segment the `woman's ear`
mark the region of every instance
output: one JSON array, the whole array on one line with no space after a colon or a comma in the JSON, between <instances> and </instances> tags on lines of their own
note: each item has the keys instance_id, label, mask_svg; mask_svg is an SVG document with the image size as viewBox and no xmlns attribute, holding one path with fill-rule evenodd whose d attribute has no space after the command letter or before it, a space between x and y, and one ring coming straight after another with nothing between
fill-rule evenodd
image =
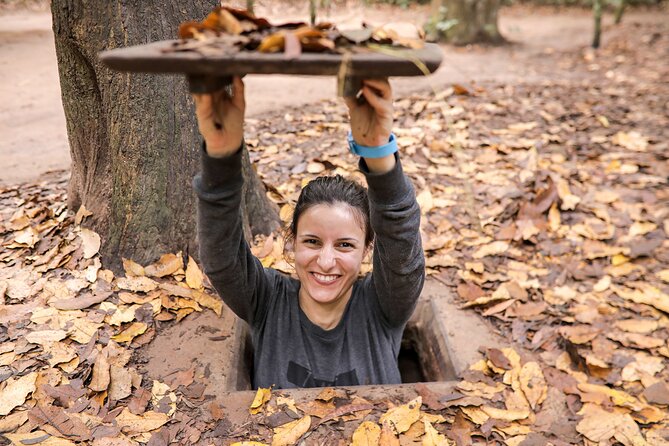
<instances>
[{"instance_id":1,"label":"woman's ear","mask_svg":"<svg viewBox=\"0 0 669 446\"><path fill-rule=\"evenodd\" d=\"M295 252L295 241L293 237L287 237L289 238L284 238L283 253L284 260L290 264L294 266Z\"/></svg>"},{"instance_id":2,"label":"woman's ear","mask_svg":"<svg viewBox=\"0 0 669 446\"><path fill-rule=\"evenodd\" d=\"M371 256L373 249L373 244L369 243L371 244L366 245L366 246L363 252L363 261L366 262L371 262Z\"/></svg>"}]
</instances>

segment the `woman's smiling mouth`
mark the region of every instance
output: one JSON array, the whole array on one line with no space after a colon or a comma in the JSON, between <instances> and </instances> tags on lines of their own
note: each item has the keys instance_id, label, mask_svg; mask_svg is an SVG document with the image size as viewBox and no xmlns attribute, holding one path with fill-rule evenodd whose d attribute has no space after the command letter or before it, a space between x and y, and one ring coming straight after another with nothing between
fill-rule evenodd
<instances>
[{"instance_id":1,"label":"woman's smiling mouth","mask_svg":"<svg viewBox=\"0 0 669 446\"><path fill-rule=\"evenodd\" d=\"M339 275L323 274L312 272L311 274L315 279L316 282L323 285L326 285L330 284L336 280L341 276Z\"/></svg>"}]
</instances>

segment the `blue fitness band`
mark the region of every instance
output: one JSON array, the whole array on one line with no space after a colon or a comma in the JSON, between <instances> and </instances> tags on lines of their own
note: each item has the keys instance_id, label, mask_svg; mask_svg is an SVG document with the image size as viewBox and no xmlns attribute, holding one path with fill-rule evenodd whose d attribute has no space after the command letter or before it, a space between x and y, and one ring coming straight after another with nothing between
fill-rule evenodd
<instances>
[{"instance_id":1,"label":"blue fitness band","mask_svg":"<svg viewBox=\"0 0 669 446\"><path fill-rule=\"evenodd\" d=\"M391 133L388 143L375 147L371 147L358 145L353 138L352 133L349 131L347 138L350 151L352 153L365 158L382 158L392 154L398 151L398 147L394 133Z\"/></svg>"}]
</instances>

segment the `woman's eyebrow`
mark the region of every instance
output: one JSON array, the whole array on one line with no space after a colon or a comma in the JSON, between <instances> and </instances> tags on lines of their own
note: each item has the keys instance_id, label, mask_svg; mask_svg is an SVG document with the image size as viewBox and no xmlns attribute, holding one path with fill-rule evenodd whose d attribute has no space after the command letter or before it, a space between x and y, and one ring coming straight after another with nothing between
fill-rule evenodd
<instances>
[{"instance_id":1,"label":"woman's eyebrow","mask_svg":"<svg viewBox=\"0 0 669 446\"><path fill-rule=\"evenodd\" d=\"M307 234L302 234L298 235L298 238L313 238L320 239L321 237L317 235L313 234ZM357 238L353 237L342 237L344 238L339 238L335 240L338 241L352 241L357 242L361 241Z\"/></svg>"},{"instance_id":2,"label":"woman's eyebrow","mask_svg":"<svg viewBox=\"0 0 669 446\"><path fill-rule=\"evenodd\" d=\"M340 238L336 240L338 241L350 241L359 242L359 239L351 237L346 237L344 238Z\"/></svg>"}]
</instances>

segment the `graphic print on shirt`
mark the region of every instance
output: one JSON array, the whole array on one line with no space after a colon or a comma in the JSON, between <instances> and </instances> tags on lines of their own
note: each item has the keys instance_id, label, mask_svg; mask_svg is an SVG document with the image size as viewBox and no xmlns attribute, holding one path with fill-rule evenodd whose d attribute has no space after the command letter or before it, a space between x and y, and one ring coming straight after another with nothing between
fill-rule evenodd
<instances>
[{"instance_id":1,"label":"graphic print on shirt","mask_svg":"<svg viewBox=\"0 0 669 446\"><path fill-rule=\"evenodd\" d=\"M317 387L340 386L346 386L359 385L357 374L355 369L336 375L334 381L315 378L309 369L292 361L289 362L286 378L289 382L299 387Z\"/></svg>"}]
</instances>

